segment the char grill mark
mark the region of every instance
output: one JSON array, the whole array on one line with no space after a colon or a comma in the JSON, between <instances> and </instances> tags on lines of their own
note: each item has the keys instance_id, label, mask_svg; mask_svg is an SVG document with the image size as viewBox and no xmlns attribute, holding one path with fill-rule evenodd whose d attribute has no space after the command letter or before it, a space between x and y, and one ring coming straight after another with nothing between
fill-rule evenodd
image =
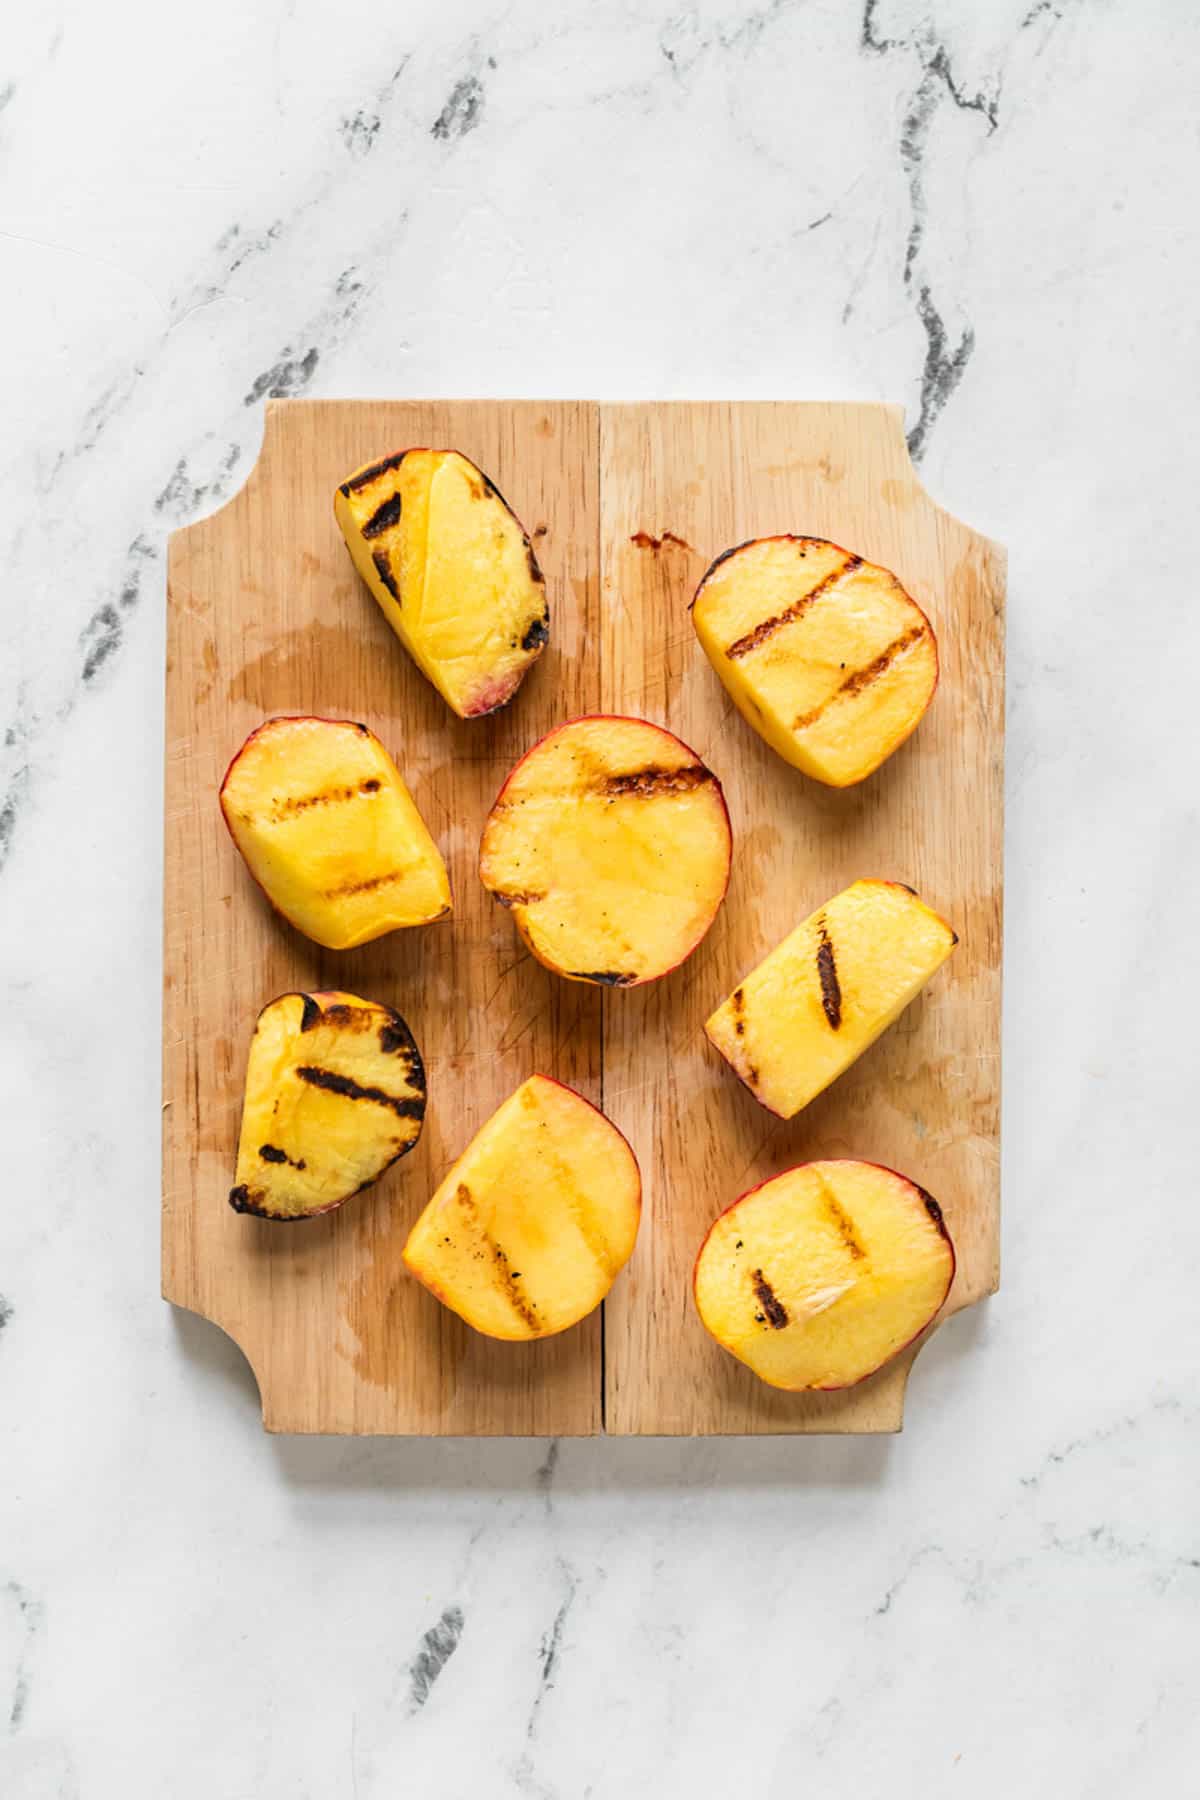
<instances>
[{"instance_id":1,"label":"char grill mark","mask_svg":"<svg viewBox=\"0 0 1200 1800\"><path fill-rule=\"evenodd\" d=\"M480 1224L477 1204L465 1183L459 1183L454 1196L468 1224L478 1235L485 1248L491 1253L494 1278L510 1303L526 1325L535 1333L540 1332L541 1326L534 1306L519 1286L519 1274L509 1269L507 1254Z\"/></svg>"},{"instance_id":2,"label":"char grill mark","mask_svg":"<svg viewBox=\"0 0 1200 1800\"><path fill-rule=\"evenodd\" d=\"M373 539L388 530L399 522L402 510L401 495L397 492L388 499L384 500L362 527L362 533L365 539Z\"/></svg>"},{"instance_id":3,"label":"char grill mark","mask_svg":"<svg viewBox=\"0 0 1200 1800\"><path fill-rule=\"evenodd\" d=\"M944 1222L944 1217L940 1205L925 1189L917 1188L923 1203L928 1214L941 1236L949 1241L949 1235Z\"/></svg>"},{"instance_id":4,"label":"char grill mark","mask_svg":"<svg viewBox=\"0 0 1200 1800\"><path fill-rule=\"evenodd\" d=\"M794 721L793 729L800 730L811 726L825 711L828 707L840 699L853 697L878 680L896 659L925 636L927 628L922 624L911 628L890 644L869 664L849 674L826 700L806 714L801 715Z\"/></svg>"},{"instance_id":5,"label":"char grill mark","mask_svg":"<svg viewBox=\"0 0 1200 1800\"><path fill-rule=\"evenodd\" d=\"M373 554L372 560L380 579L384 586L394 599L400 604L398 588L387 553L382 550L376 550Z\"/></svg>"},{"instance_id":6,"label":"char grill mark","mask_svg":"<svg viewBox=\"0 0 1200 1800\"><path fill-rule=\"evenodd\" d=\"M823 918L819 925L819 942L817 952L817 967L820 984L823 1010L831 1029L835 1031L839 1029L842 1021L842 995L832 942L828 935L825 923Z\"/></svg>"},{"instance_id":7,"label":"char grill mark","mask_svg":"<svg viewBox=\"0 0 1200 1800\"><path fill-rule=\"evenodd\" d=\"M846 575L860 567L862 558L850 556L828 575L799 597L780 613L762 621L749 632L729 645L726 651L727 658L737 659L757 648L780 629L796 620L819 598Z\"/></svg>"},{"instance_id":8,"label":"char grill mark","mask_svg":"<svg viewBox=\"0 0 1200 1800\"><path fill-rule=\"evenodd\" d=\"M381 476L399 467L408 452L397 452L365 468L341 486L341 492L345 497L370 485Z\"/></svg>"},{"instance_id":9,"label":"char grill mark","mask_svg":"<svg viewBox=\"0 0 1200 1800\"><path fill-rule=\"evenodd\" d=\"M789 1321L789 1316L785 1307L779 1300L760 1267L752 1272L752 1279L755 1295L762 1309L763 1316L772 1329L778 1330L786 1327Z\"/></svg>"},{"instance_id":10,"label":"char grill mark","mask_svg":"<svg viewBox=\"0 0 1200 1800\"><path fill-rule=\"evenodd\" d=\"M866 1252L856 1236L852 1221L831 1191L826 1187L824 1196L829 1214L845 1247L854 1261L865 1259Z\"/></svg>"},{"instance_id":11,"label":"char grill mark","mask_svg":"<svg viewBox=\"0 0 1200 1800\"><path fill-rule=\"evenodd\" d=\"M376 876L348 882L325 891L324 898L329 899L341 898L378 890L388 885L392 885L404 878L404 870L396 870Z\"/></svg>"},{"instance_id":12,"label":"char grill mark","mask_svg":"<svg viewBox=\"0 0 1200 1800\"><path fill-rule=\"evenodd\" d=\"M530 578L538 585L544 588L544 577L534 551L529 536L523 536L523 542Z\"/></svg>"},{"instance_id":13,"label":"char grill mark","mask_svg":"<svg viewBox=\"0 0 1200 1800\"><path fill-rule=\"evenodd\" d=\"M515 1310L532 1332L540 1332L541 1326L535 1307L519 1285L519 1276L509 1268L506 1252L485 1233L484 1240L492 1250L494 1274L498 1284Z\"/></svg>"},{"instance_id":14,"label":"char grill mark","mask_svg":"<svg viewBox=\"0 0 1200 1800\"><path fill-rule=\"evenodd\" d=\"M415 1042L403 1019L396 1013L380 1027L379 1034L380 1046L385 1055L402 1054L409 1057L411 1066L409 1071L412 1084L424 1090L424 1078ZM415 1074L420 1079L413 1079Z\"/></svg>"},{"instance_id":15,"label":"char grill mark","mask_svg":"<svg viewBox=\"0 0 1200 1800\"><path fill-rule=\"evenodd\" d=\"M278 1146L267 1143L260 1146L259 1153L260 1159L275 1164L287 1164L299 1171L305 1170L307 1166L305 1159L294 1159Z\"/></svg>"},{"instance_id":16,"label":"char grill mark","mask_svg":"<svg viewBox=\"0 0 1200 1800\"><path fill-rule=\"evenodd\" d=\"M548 612L544 612L530 622L521 640L521 649L527 652L540 648L548 641L549 633Z\"/></svg>"},{"instance_id":17,"label":"char grill mark","mask_svg":"<svg viewBox=\"0 0 1200 1800\"><path fill-rule=\"evenodd\" d=\"M286 817L308 810L313 807L346 802L361 794L372 794L380 790L381 783L377 778L371 777L357 783L336 787L331 787L311 795L289 796L275 802L269 816L272 822L280 822Z\"/></svg>"},{"instance_id":18,"label":"char grill mark","mask_svg":"<svg viewBox=\"0 0 1200 1800\"><path fill-rule=\"evenodd\" d=\"M650 765L641 769L606 777L601 784L601 792L610 797L629 795L640 797L650 797L661 794L689 792L713 780L712 772L700 764L673 769Z\"/></svg>"},{"instance_id":19,"label":"char grill mark","mask_svg":"<svg viewBox=\"0 0 1200 1800\"><path fill-rule=\"evenodd\" d=\"M423 1118L425 1105L423 1097L401 1096L390 1094L379 1088L361 1084L349 1077L325 1068L303 1065L296 1068L296 1076L310 1085L352 1100L365 1100L388 1107L400 1118L418 1120Z\"/></svg>"},{"instance_id":20,"label":"char grill mark","mask_svg":"<svg viewBox=\"0 0 1200 1800\"><path fill-rule=\"evenodd\" d=\"M636 978L632 974L614 971L572 971L572 978L610 987L618 987L632 984Z\"/></svg>"},{"instance_id":21,"label":"char grill mark","mask_svg":"<svg viewBox=\"0 0 1200 1800\"><path fill-rule=\"evenodd\" d=\"M526 906L534 904L544 899L546 894L535 890L495 890L493 896L504 908L511 909L517 906Z\"/></svg>"}]
</instances>

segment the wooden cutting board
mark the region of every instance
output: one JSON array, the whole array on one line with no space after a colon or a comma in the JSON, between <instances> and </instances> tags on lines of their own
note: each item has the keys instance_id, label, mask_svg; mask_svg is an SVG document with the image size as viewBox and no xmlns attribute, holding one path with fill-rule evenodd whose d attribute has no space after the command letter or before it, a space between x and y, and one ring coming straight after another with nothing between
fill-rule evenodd
<instances>
[{"instance_id":1,"label":"wooden cutting board","mask_svg":"<svg viewBox=\"0 0 1200 1800\"><path fill-rule=\"evenodd\" d=\"M902 1168L941 1201L959 1254L949 1313L997 1287L1004 561L1001 549L937 508L916 481L897 408L786 403L324 402L269 404L262 454L245 487L221 512L172 536L168 573L163 1294L225 1328L254 1367L268 1430L446 1434L728 1433L897 1430L912 1352L847 1394L793 1397L767 1389L707 1339L690 1304L690 1267L708 1224L740 1191L811 1156L858 1155ZM558 979L534 962L474 874L479 831L504 774L555 723L594 710L631 712L674 729L722 778L736 836L731 891L709 938L676 973L643 989L608 993ZM868 784L842 793L820 788L783 764L738 717L699 648L686 609L700 575L717 552L749 537L790 530L831 538L895 570L934 622L943 661L940 691L919 731ZM402 1271L406 1231L450 1162L498 1103L534 1069L554 1076L601 1104L631 1140L644 1172L645 1212L637 1251L603 1311L561 1337L522 1347L474 1335ZM353 571L332 516L333 489L355 465L409 443L460 448L491 475L534 537L552 608L552 643L509 708L487 721L457 722L408 660ZM454 919L345 953L321 951L275 917L243 869L221 822L216 793L227 761L264 715L308 711L365 721L392 751L450 866ZM376 1186L330 1217L286 1227L235 1215L227 1205L248 1040L259 1007L288 989L339 986L400 1007L426 1057L431 1101L421 1145ZM760 957L821 901L862 874L906 880L954 923L963 942L928 991L848 1074L791 1123L764 1112L706 1044L701 1021Z\"/></svg>"}]
</instances>

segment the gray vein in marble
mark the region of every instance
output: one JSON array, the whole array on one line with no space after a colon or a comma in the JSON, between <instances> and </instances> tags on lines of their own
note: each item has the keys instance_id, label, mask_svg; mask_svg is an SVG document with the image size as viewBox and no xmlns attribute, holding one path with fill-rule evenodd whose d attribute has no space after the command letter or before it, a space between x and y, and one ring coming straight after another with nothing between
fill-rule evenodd
<instances>
[{"instance_id":1,"label":"gray vein in marble","mask_svg":"<svg viewBox=\"0 0 1200 1800\"><path fill-rule=\"evenodd\" d=\"M59 478L68 467L94 449L109 425L132 395L146 371L144 364L138 362L104 388L87 409L79 432L70 448L59 451L48 471L38 482L39 491L43 497L51 493Z\"/></svg>"},{"instance_id":2,"label":"gray vein in marble","mask_svg":"<svg viewBox=\"0 0 1200 1800\"><path fill-rule=\"evenodd\" d=\"M5 730L3 745L4 751L13 754L6 758L12 765L7 787L0 803L0 871L2 871L10 855L19 818L29 795L32 777L29 756L31 730L26 711L25 693L23 688L19 697L17 715Z\"/></svg>"},{"instance_id":3,"label":"gray vein in marble","mask_svg":"<svg viewBox=\"0 0 1200 1800\"><path fill-rule=\"evenodd\" d=\"M340 132L344 145L353 157L360 158L367 156L374 149L383 125L385 115L399 81L410 61L410 56L406 54L402 57L389 78L375 93L370 103L355 110L354 114L342 116Z\"/></svg>"},{"instance_id":4,"label":"gray vein in marble","mask_svg":"<svg viewBox=\"0 0 1200 1800\"><path fill-rule=\"evenodd\" d=\"M553 1507L552 1489L561 1449L560 1440L556 1438L550 1441L545 1459L535 1472L535 1483L542 1496L545 1508L548 1514Z\"/></svg>"},{"instance_id":5,"label":"gray vein in marble","mask_svg":"<svg viewBox=\"0 0 1200 1800\"><path fill-rule=\"evenodd\" d=\"M667 21L659 35L658 50L677 77L685 77L709 49L749 51L757 45L766 31L788 12L796 10L797 0L771 0L767 6L754 10L735 24L719 22L709 31L702 31L695 12L684 14Z\"/></svg>"},{"instance_id":6,"label":"gray vein in marble","mask_svg":"<svg viewBox=\"0 0 1200 1800\"><path fill-rule=\"evenodd\" d=\"M881 36L876 23L879 0L865 0L859 37L863 50L880 56L909 51L917 56L923 73L902 118L899 142L900 158L909 191L911 217L902 276L905 292L910 294L927 343L920 383L917 419L908 434L908 448L914 463L920 463L933 427L960 382L976 345L973 326L966 320L956 342L952 344L942 303L935 298L931 279L920 264L929 209L925 189L925 162L930 128L941 105L948 99L958 110L979 115L986 123L988 137L998 129L1000 88L998 76L990 86L969 94L955 79L948 52L929 24L905 37Z\"/></svg>"},{"instance_id":7,"label":"gray vein in marble","mask_svg":"<svg viewBox=\"0 0 1200 1800\"><path fill-rule=\"evenodd\" d=\"M872 1617L885 1617L891 1610L896 1599L920 1565L931 1557L936 1556L945 1558L945 1553L939 1545L926 1545L917 1551L910 1559L904 1570L888 1587L879 1603L872 1610Z\"/></svg>"},{"instance_id":8,"label":"gray vein in marble","mask_svg":"<svg viewBox=\"0 0 1200 1800\"><path fill-rule=\"evenodd\" d=\"M527 1727L527 1738L534 1734L538 1713L547 1694L554 1686L561 1652L564 1627L576 1595L578 1583L567 1564L560 1557L559 1567L567 1583L567 1591L557 1610L549 1631L544 1637L539 1651L541 1668L540 1680Z\"/></svg>"},{"instance_id":9,"label":"gray vein in marble","mask_svg":"<svg viewBox=\"0 0 1200 1800\"><path fill-rule=\"evenodd\" d=\"M158 560L159 551L143 533L129 545L123 577L115 599L107 598L97 606L81 631L79 641L82 657L80 680L86 688L124 642L126 616L134 610L141 596L143 578L148 564Z\"/></svg>"},{"instance_id":10,"label":"gray vein in marble","mask_svg":"<svg viewBox=\"0 0 1200 1800\"><path fill-rule=\"evenodd\" d=\"M414 1714L423 1708L447 1664L458 1648L464 1628L465 1618L462 1607L451 1605L444 1609L437 1623L424 1633L409 1669L409 1711Z\"/></svg>"},{"instance_id":11,"label":"gray vein in marble","mask_svg":"<svg viewBox=\"0 0 1200 1800\"><path fill-rule=\"evenodd\" d=\"M343 142L352 155L365 156L372 150L381 128L382 120L378 113L360 108L352 115L342 117L340 129Z\"/></svg>"},{"instance_id":12,"label":"gray vein in marble","mask_svg":"<svg viewBox=\"0 0 1200 1800\"><path fill-rule=\"evenodd\" d=\"M17 1662L9 1713L9 1733L15 1735L23 1723L31 1692L31 1661L33 1647L41 1628L43 1617L42 1606L23 1585L14 1579L8 1579L0 1588L0 1596L16 1609L23 1629L22 1648Z\"/></svg>"},{"instance_id":13,"label":"gray vein in marble","mask_svg":"<svg viewBox=\"0 0 1200 1800\"><path fill-rule=\"evenodd\" d=\"M431 136L442 141L456 141L466 136L478 126L486 98L485 88L479 74L469 72L456 82L438 116L431 127ZM496 69L495 58L488 57L486 67Z\"/></svg>"},{"instance_id":14,"label":"gray vein in marble","mask_svg":"<svg viewBox=\"0 0 1200 1800\"><path fill-rule=\"evenodd\" d=\"M236 442L229 444L214 480L198 481L192 478L187 457L178 460L170 478L153 502L154 512L173 520L182 520L196 515L205 502L222 500L229 490L230 480L241 458L241 446Z\"/></svg>"},{"instance_id":15,"label":"gray vein in marble","mask_svg":"<svg viewBox=\"0 0 1200 1800\"><path fill-rule=\"evenodd\" d=\"M4 743L7 783L0 801L0 871L8 860L32 782L31 752L51 720L60 725L111 664L126 641L128 621L138 606L148 566L160 558L161 547L141 532L131 541L116 579L97 598L78 635L80 659L74 684L46 717L25 705L6 729ZM341 346L370 290L356 268L350 266L337 276L329 300L311 317L297 341L302 348L287 344L241 399L246 409L265 397L297 396L309 386L322 356ZM150 506L165 524L184 525L201 510L210 510L227 497L237 479L244 446L240 437L217 433L225 442L213 474L200 476L192 469L214 437L211 431L177 461ZM131 374L109 384L85 414L80 440L57 459L42 493L47 493L67 468L91 452L129 400L146 365L137 365ZM219 241L227 248L240 240L236 226ZM233 261L244 260L254 246L241 245ZM391 229L406 220L402 213Z\"/></svg>"},{"instance_id":16,"label":"gray vein in marble","mask_svg":"<svg viewBox=\"0 0 1200 1800\"><path fill-rule=\"evenodd\" d=\"M1194 1409L1187 1407L1176 1395L1168 1394L1155 1399L1144 1411L1069 1440L1060 1447L1048 1452L1040 1469L1033 1474L1019 1477L1021 1487L1035 1490L1040 1488L1049 1475L1081 1453L1103 1445L1118 1437L1130 1435L1141 1430L1147 1420L1157 1415L1168 1414L1178 1417L1182 1426L1194 1425Z\"/></svg>"},{"instance_id":17,"label":"gray vein in marble","mask_svg":"<svg viewBox=\"0 0 1200 1800\"><path fill-rule=\"evenodd\" d=\"M322 354L321 345L312 342L302 351L289 345L283 349L277 361L255 379L242 403L251 407L264 398L296 397L304 392L311 383ZM333 303L322 313L315 330L306 335L319 335L339 343L345 330L354 319L367 289L354 268L342 272L335 284Z\"/></svg>"},{"instance_id":18,"label":"gray vein in marble","mask_svg":"<svg viewBox=\"0 0 1200 1800\"><path fill-rule=\"evenodd\" d=\"M533 1762L533 1750L542 1709L548 1695L555 1687L561 1658L565 1626L579 1591L579 1579L569 1562L561 1554L555 1557L556 1570L563 1589L563 1594L550 1625L543 1635L539 1648L539 1674L537 1687L527 1717L525 1729L525 1748L513 1768L513 1778L520 1791L539 1800L554 1800L555 1791L537 1778Z\"/></svg>"},{"instance_id":19,"label":"gray vein in marble","mask_svg":"<svg viewBox=\"0 0 1200 1800\"><path fill-rule=\"evenodd\" d=\"M0 1293L0 1332L3 1332L10 1323L14 1315L14 1310L12 1304L4 1295Z\"/></svg>"}]
</instances>

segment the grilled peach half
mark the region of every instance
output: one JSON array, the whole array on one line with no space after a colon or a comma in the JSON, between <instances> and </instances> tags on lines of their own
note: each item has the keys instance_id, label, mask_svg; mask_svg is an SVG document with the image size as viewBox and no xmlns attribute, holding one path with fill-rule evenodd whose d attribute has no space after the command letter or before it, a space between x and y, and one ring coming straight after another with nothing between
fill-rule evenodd
<instances>
[{"instance_id":1,"label":"grilled peach half","mask_svg":"<svg viewBox=\"0 0 1200 1800\"><path fill-rule=\"evenodd\" d=\"M291 993L269 1003L258 1017L250 1048L234 1186L229 1197L234 1210L278 1221L296 1221L329 1212L377 1179L389 1165L412 1149L421 1134L426 1104L426 1082L421 1056L404 1019L391 1008L341 992Z\"/></svg>"},{"instance_id":2,"label":"grilled peach half","mask_svg":"<svg viewBox=\"0 0 1200 1800\"><path fill-rule=\"evenodd\" d=\"M354 563L406 651L456 714L468 719L492 712L508 702L549 638L549 616L543 576L523 527L489 478L458 451L419 448L398 452L359 469L338 487L334 511Z\"/></svg>"},{"instance_id":3,"label":"grilled peach half","mask_svg":"<svg viewBox=\"0 0 1200 1800\"><path fill-rule=\"evenodd\" d=\"M825 784L841 788L866 779L913 732L931 702L938 679L938 649L929 619L890 571L824 540L796 535L755 539L719 556L703 577L692 603L693 624L709 661L746 720L786 761Z\"/></svg>"},{"instance_id":4,"label":"grilled peach half","mask_svg":"<svg viewBox=\"0 0 1200 1800\"><path fill-rule=\"evenodd\" d=\"M220 791L221 810L248 868L277 910L312 940L330 949L350 949L398 928L433 922L451 911L451 890L444 862L394 763L378 739L362 724L307 717L281 717L268 721L252 733L229 767Z\"/></svg>"},{"instance_id":5,"label":"grilled peach half","mask_svg":"<svg viewBox=\"0 0 1200 1800\"><path fill-rule=\"evenodd\" d=\"M485 1124L445 1177L411 1232L403 1254L406 1265L425 1286L477 1331L496 1338L519 1341L556 1334L577 1323L600 1304L633 1250L640 1218L641 1184L637 1161L622 1134L589 1101L553 1080L536 1074L521 1085Z\"/></svg>"},{"instance_id":6,"label":"grilled peach half","mask_svg":"<svg viewBox=\"0 0 1200 1800\"><path fill-rule=\"evenodd\" d=\"M952 928L905 885L872 879L857 881L807 918L751 972L704 1024L709 1040L763 1105L785 1119L794 1116L853 1063L897 1019L950 954L958 940Z\"/></svg>"},{"instance_id":7,"label":"grilled peach half","mask_svg":"<svg viewBox=\"0 0 1200 1800\"><path fill-rule=\"evenodd\" d=\"M706 934L724 897L730 869L731 831L720 783L694 752L671 733L640 719L593 715L575 720L548 734L517 764L502 788L483 830L480 861L481 882L512 914L520 934L539 961L569 979L616 987L637 985L664 975L686 958Z\"/></svg>"},{"instance_id":8,"label":"grilled peach half","mask_svg":"<svg viewBox=\"0 0 1200 1800\"><path fill-rule=\"evenodd\" d=\"M956 1258L939 1206L922 1188L896 1172L868 1162L832 1159L795 1167L741 1196L712 1226L694 1266L694 1295L700 1318L714 1339L769 1385L793 1391L841 1389L865 1379L916 1338L934 1318L950 1292Z\"/></svg>"}]
</instances>

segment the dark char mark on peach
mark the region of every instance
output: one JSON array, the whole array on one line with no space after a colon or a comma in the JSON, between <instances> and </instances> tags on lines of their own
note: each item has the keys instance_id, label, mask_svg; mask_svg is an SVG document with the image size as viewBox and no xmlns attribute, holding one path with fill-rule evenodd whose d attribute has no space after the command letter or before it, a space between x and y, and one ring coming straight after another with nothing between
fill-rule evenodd
<instances>
[{"instance_id":1,"label":"dark char mark on peach","mask_svg":"<svg viewBox=\"0 0 1200 1800\"><path fill-rule=\"evenodd\" d=\"M602 791L609 796L634 795L640 797L649 797L660 794L688 792L714 779L712 772L700 763L682 768L674 769L652 766L607 777L602 784Z\"/></svg>"},{"instance_id":2,"label":"dark char mark on peach","mask_svg":"<svg viewBox=\"0 0 1200 1800\"><path fill-rule=\"evenodd\" d=\"M305 1065L297 1067L296 1075L308 1084L352 1100L367 1100L386 1106L402 1118L421 1120L424 1115L425 1103L423 1098L392 1095L377 1087L360 1084L351 1078L327 1069Z\"/></svg>"},{"instance_id":3,"label":"dark char mark on peach","mask_svg":"<svg viewBox=\"0 0 1200 1800\"><path fill-rule=\"evenodd\" d=\"M309 995L305 993L302 997L303 1006L300 1027L301 1032L306 1032L318 1024L322 1016L321 1009L317 1002Z\"/></svg>"},{"instance_id":4,"label":"dark char mark on peach","mask_svg":"<svg viewBox=\"0 0 1200 1800\"><path fill-rule=\"evenodd\" d=\"M398 1014L394 1014L392 1020L380 1027L380 1045L385 1054L402 1056L406 1063L406 1077L410 1086L423 1096L427 1093L427 1078L422 1059L415 1041L405 1022Z\"/></svg>"},{"instance_id":5,"label":"dark char mark on peach","mask_svg":"<svg viewBox=\"0 0 1200 1800\"><path fill-rule=\"evenodd\" d=\"M797 717L793 723L793 730L807 729L836 701L845 697L853 697L879 680L895 659L926 635L927 626L919 625L910 629L888 646L869 664L850 673L833 693L810 711Z\"/></svg>"},{"instance_id":6,"label":"dark char mark on peach","mask_svg":"<svg viewBox=\"0 0 1200 1800\"><path fill-rule=\"evenodd\" d=\"M618 987L632 984L635 978L632 974L610 971L595 971L591 972L576 971L572 972L573 978L611 987Z\"/></svg>"},{"instance_id":7,"label":"dark char mark on peach","mask_svg":"<svg viewBox=\"0 0 1200 1800\"><path fill-rule=\"evenodd\" d=\"M383 551L374 551L372 560L380 579L387 590L399 605L400 601L397 584L395 580L387 554Z\"/></svg>"},{"instance_id":8,"label":"dark char mark on peach","mask_svg":"<svg viewBox=\"0 0 1200 1800\"><path fill-rule=\"evenodd\" d=\"M402 509L401 495L397 492L381 504L362 527L363 536L368 539L375 538L399 522Z\"/></svg>"},{"instance_id":9,"label":"dark char mark on peach","mask_svg":"<svg viewBox=\"0 0 1200 1800\"><path fill-rule=\"evenodd\" d=\"M866 1253L855 1234L852 1221L830 1189L826 1188L825 1197L830 1217L842 1240L843 1244L853 1260L864 1260Z\"/></svg>"},{"instance_id":10,"label":"dark char mark on peach","mask_svg":"<svg viewBox=\"0 0 1200 1800\"><path fill-rule=\"evenodd\" d=\"M303 1158L297 1160L290 1158L286 1152L277 1146L270 1144L263 1144L258 1151L261 1159L273 1164L288 1164L298 1170L303 1171L308 1166Z\"/></svg>"},{"instance_id":11,"label":"dark char mark on peach","mask_svg":"<svg viewBox=\"0 0 1200 1800\"><path fill-rule=\"evenodd\" d=\"M407 452L401 451L388 456L360 471L341 486L341 493L345 496L371 484L382 475L399 467Z\"/></svg>"},{"instance_id":12,"label":"dark char mark on peach","mask_svg":"<svg viewBox=\"0 0 1200 1800\"><path fill-rule=\"evenodd\" d=\"M725 654L730 658L739 658L757 647L785 625L796 620L820 597L843 576L856 570L861 564L861 558L850 556L847 560L794 601L779 614L763 620L749 632L728 646Z\"/></svg>"},{"instance_id":13,"label":"dark char mark on peach","mask_svg":"<svg viewBox=\"0 0 1200 1800\"><path fill-rule=\"evenodd\" d=\"M527 652L543 646L549 639L549 617L548 611L531 621L521 641L521 648Z\"/></svg>"},{"instance_id":14,"label":"dark char mark on peach","mask_svg":"<svg viewBox=\"0 0 1200 1800\"><path fill-rule=\"evenodd\" d=\"M530 539L526 536L523 541L529 573L532 581L538 585L544 587L545 579L533 549ZM548 609L544 617L548 620Z\"/></svg>"},{"instance_id":15,"label":"dark char mark on peach","mask_svg":"<svg viewBox=\"0 0 1200 1800\"><path fill-rule=\"evenodd\" d=\"M949 1241L949 1234L945 1224L942 1209L936 1200L925 1190L918 1186L917 1190L920 1196L928 1214L941 1236Z\"/></svg>"},{"instance_id":16,"label":"dark char mark on peach","mask_svg":"<svg viewBox=\"0 0 1200 1800\"><path fill-rule=\"evenodd\" d=\"M823 920L819 926L820 940L817 952L817 964L822 996L822 1006L831 1029L838 1030L842 1021L842 996L833 947Z\"/></svg>"},{"instance_id":17,"label":"dark char mark on peach","mask_svg":"<svg viewBox=\"0 0 1200 1800\"><path fill-rule=\"evenodd\" d=\"M779 1300L766 1278L762 1268L751 1271L755 1294L767 1323L775 1330L785 1328L789 1321L787 1310Z\"/></svg>"}]
</instances>

